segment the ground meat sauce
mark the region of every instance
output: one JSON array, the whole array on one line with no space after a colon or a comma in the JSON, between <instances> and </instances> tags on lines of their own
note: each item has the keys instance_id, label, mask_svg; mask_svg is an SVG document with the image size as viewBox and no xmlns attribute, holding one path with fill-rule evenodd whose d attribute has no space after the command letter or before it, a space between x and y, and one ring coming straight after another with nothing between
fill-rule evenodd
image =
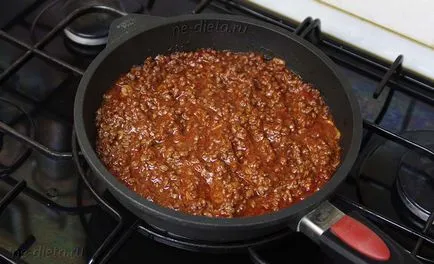
<instances>
[{"instance_id":1,"label":"ground meat sauce","mask_svg":"<svg viewBox=\"0 0 434 264\"><path fill-rule=\"evenodd\" d=\"M335 126L328 108L317 90L286 68L284 61L276 58L269 60L258 54L205 49L194 52L181 52L146 59L143 65L135 67L118 79L114 86L105 93L102 104L97 113L97 153L111 173L133 190L147 199L163 206L191 214L213 217L237 217L258 215L275 211L289 206L321 188L331 177L340 163L339 131Z\"/></svg>"}]
</instances>

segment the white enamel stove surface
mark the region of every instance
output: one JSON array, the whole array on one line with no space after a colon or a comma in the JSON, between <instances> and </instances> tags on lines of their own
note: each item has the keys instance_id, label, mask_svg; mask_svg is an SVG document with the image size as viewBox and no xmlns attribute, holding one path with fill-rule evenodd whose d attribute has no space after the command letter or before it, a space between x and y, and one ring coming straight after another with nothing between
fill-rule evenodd
<instances>
[{"instance_id":1,"label":"white enamel stove surface","mask_svg":"<svg viewBox=\"0 0 434 264\"><path fill-rule=\"evenodd\" d=\"M399 54L404 54L404 68L434 80L434 0L366 0L362 1L346 0L246 0L249 2L294 21L301 22L305 17L319 18L321 22L321 28L324 33L392 63Z\"/></svg>"}]
</instances>

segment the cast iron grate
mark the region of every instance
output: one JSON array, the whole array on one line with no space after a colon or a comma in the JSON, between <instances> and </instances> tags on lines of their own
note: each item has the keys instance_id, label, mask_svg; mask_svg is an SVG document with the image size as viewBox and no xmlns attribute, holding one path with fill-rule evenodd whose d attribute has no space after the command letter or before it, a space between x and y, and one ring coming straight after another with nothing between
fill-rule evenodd
<instances>
[{"instance_id":1,"label":"cast iron grate","mask_svg":"<svg viewBox=\"0 0 434 264\"><path fill-rule=\"evenodd\" d=\"M272 15L264 13L240 1L222 0L201 0L191 13L199 13L211 5L228 13L239 13L272 23L282 27L310 41L321 49L338 64L379 82L378 88L373 95L374 99L384 92L384 86L390 87L385 101L374 122L364 120L363 124L366 133L363 142L364 147L374 134L419 152L434 160L434 152L430 150L379 126L389 106L395 91L400 91L417 100L434 106L434 85L430 82L413 75L402 70L403 55L398 56L391 66L340 43L327 38L321 35L320 20L307 18L297 26ZM37 191L27 186L25 180L18 181L9 175L16 170L28 156L31 150L37 151L49 157L56 159L74 159L82 181L78 183L77 193L81 194L81 187L84 182L100 206L117 220L117 225L93 254L90 258L89 263L106 263L128 239L132 233L137 231L152 237L169 240L174 243L184 243L186 247L204 247L200 243L192 241L184 241L166 237L145 223L135 218L126 217L113 206L105 201L95 190L86 177L85 165L80 156L75 137L73 132L73 140L72 153L55 151L39 143L33 139L33 134L24 135L12 128L11 124L0 122L0 131L14 138L27 146L29 150L16 160L15 164L8 166L0 165L0 179L12 187L9 191L0 201L0 215L5 209L21 192L53 210L81 216L84 222L84 215L93 211L94 206L81 206L81 195L77 195L78 199L76 207L65 207L52 201ZM18 71L33 57L37 57L51 64L64 69L77 76L81 76L85 71L47 53L43 49L56 36L62 33L64 28L81 15L91 12L107 12L116 14L121 16L126 14L115 9L103 6L94 6L77 9L66 17L38 42L33 45L27 44L0 29L0 39L8 42L25 52L0 74L0 85ZM360 212L375 222L388 225L409 235L417 237L417 241L412 249L411 254L433 264L434 260L425 259L419 255L422 244L427 243L434 245L434 238L429 236L428 232L434 221L434 212L431 213L423 229L419 231L397 223L375 211L342 196L336 196L335 199ZM30 235L13 253L0 247L0 259L9 263L26 263L19 258L31 247L36 238ZM252 249L251 254L253 261L260 263L264 263ZM21 111L28 119L29 125L32 126L32 118L22 110ZM149 0L147 8L151 9L155 1ZM28 8L19 16L24 16L32 9ZM20 19L15 18L5 29ZM3 103L11 103L2 98ZM240 245L230 245L236 247Z\"/></svg>"}]
</instances>

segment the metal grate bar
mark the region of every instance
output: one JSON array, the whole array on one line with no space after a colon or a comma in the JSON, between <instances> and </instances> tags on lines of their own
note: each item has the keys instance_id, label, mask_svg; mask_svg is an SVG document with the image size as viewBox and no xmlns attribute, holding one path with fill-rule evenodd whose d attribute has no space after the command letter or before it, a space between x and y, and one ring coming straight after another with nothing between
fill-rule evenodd
<instances>
[{"instance_id":1,"label":"metal grate bar","mask_svg":"<svg viewBox=\"0 0 434 264\"><path fill-rule=\"evenodd\" d=\"M113 244L112 248L108 251L101 261L100 263L107 263L110 259L122 246L126 241L130 238L134 231L136 231L140 221L139 219L136 219L128 228L117 241Z\"/></svg>"},{"instance_id":2,"label":"metal grate bar","mask_svg":"<svg viewBox=\"0 0 434 264\"><path fill-rule=\"evenodd\" d=\"M43 51L37 49L11 36L5 32L1 30L0 31L0 37L9 42L10 43L32 52L39 57L44 59L49 62L53 62L61 66L66 69L70 70L75 73L82 76L84 71L76 67L58 59L50 55ZM14 64L19 64L24 62L20 62L28 57L24 58L25 54L24 56L13 63L12 67L20 67L18 66L14 66ZM7 74L10 75L11 73ZM8 77L3 77L6 78Z\"/></svg>"},{"instance_id":3,"label":"metal grate bar","mask_svg":"<svg viewBox=\"0 0 434 264\"><path fill-rule=\"evenodd\" d=\"M42 8L41 9L34 19L31 25L30 30L30 38L32 42L36 42L36 35L35 37L34 32L36 25L37 25L39 20L44 14L46 12L52 8L60 2L62 0L53 0L50 2Z\"/></svg>"},{"instance_id":4,"label":"metal grate bar","mask_svg":"<svg viewBox=\"0 0 434 264\"><path fill-rule=\"evenodd\" d=\"M302 38L309 40L312 44L318 45L321 41L321 23L319 19L314 19L313 21L311 17L307 17L294 31L294 33Z\"/></svg>"},{"instance_id":5,"label":"metal grate bar","mask_svg":"<svg viewBox=\"0 0 434 264\"><path fill-rule=\"evenodd\" d=\"M84 6L86 7L79 8L75 10L71 13L63 20L58 24L47 34L37 43L30 49L26 51L23 55L16 60L13 64L0 74L0 84L12 74L14 73L26 62L34 55L36 50L42 48L58 34L62 30L75 19L85 14L93 12L104 12L116 14L122 16L127 14L114 8L109 7L105 6ZM55 63L61 62L60 61L49 55L44 58L50 60ZM64 62L58 65L63 66L68 65ZM2 33L0 36L4 37L8 35Z\"/></svg>"},{"instance_id":6,"label":"metal grate bar","mask_svg":"<svg viewBox=\"0 0 434 264\"><path fill-rule=\"evenodd\" d=\"M5 32L0 30L0 39L3 39L19 47L27 50L23 55L13 62L13 64L0 74L0 83L4 81L21 67L34 55L43 59L50 63L54 63L79 75L83 75L83 71L40 50L74 19L89 12L106 12L115 13L121 15L125 15L124 13L112 8L104 7L93 7L88 7L77 10L71 14L48 33L43 39L33 46L31 46L11 36ZM19 193L23 192L39 202L55 210L71 213L87 213L93 210L94 206L76 207L65 207L55 203L43 196L38 192L25 186L25 180L19 183L15 180L3 174L2 179L10 185L15 184L15 186L2 200L0 204L0 214ZM6 133L45 155L51 157L62 159L71 158L73 154L53 151L30 138L23 135L4 123L0 121L0 129ZM11 255L10 253L0 248L0 258L9 263L25 263L18 259L26 249L28 244L34 240L34 238L21 246L16 252L16 256ZM96 259L106 248L108 243L103 243L97 251L92 259ZM123 224L120 220L118 227L114 230L109 238L118 233ZM111 242L108 238L105 242Z\"/></svg>"},{"instance_id":7,"label":"metal grate bar","mask_svg":"<svg viewBox=\"0 0 434 264\"><path fill-rule=\"evenodd\" d=\"M384 91L384 89L391 79L394 74L400 74L402 70L403 56L404 55L399 55L395 60L381 80L373 94L373 98L376 99L378 98L380 94ZM395 89L391 89L387 95L386 100L385 100L379 113L375 119L374 123L379 124L383 119L388 109L394 94Z\"/></svg>"},{"instance_id":8,"label":"metal grate bar","mask_svg":"<svg viewBox=\"0 0 434 264\"><path fill-rule=\"evenodd\" d=\"M403 225L399 224L392 220L370 209L344 197L340 195L335 195L334 197L338 199L339 201L343 202L347 205L359 211L366 216L373 220L387 224L401 231L409 233L421 239L434 245L434 238L431 238L427 236L427 235L420 232L414 231L414 230Z\"/></svg>"},{"instance_id":9,"label":"metal grate bar","mask_svg":"<svg viewBox=\"0 0 434 264\"><path fill-rule=\"evenodd\" d=\"M202 12L207 6L211 4L212 0L201 0L199 4L197 4L197 6L195 8L192 12L194 14L198 14Z\"/></svg>"},{"instance_id":10,"label":"metal grate bar","mask_svg":"<svg viewBox=\"0 0 434 264\"><path fill-rule=\"evenodd\" d=\"M92 256L89 261L88 263L91 264L96 263L100 263L99 259L100 260L106 252L110 252L113 248L114 242L115 244L115 239L121 234L124 227L124 224L121 218L115 228L104 241ZM104 259L107 261L106 257Z\"/></svg>"},{"instance_id":11,"label":"metal grate bar","mask_svg":"<svg viewBox=\"0 0 434 264\"><path fill-rule=\"evenodd\" d=\"M413 149L418 152L429 157L433 160L434 160L434 152L431 150L414 142L396 134L385 129L369 121L365 120L364 119L363 124L364 128L368 129L385 138L392 141L400 144L406 147Z\"/></svg>"},{"instance_id":12,"label":"metal grate bar","mask_svg":"<svg viewBox=\"0 0 434 264\"><path fill-rule=\"evenodd\" d=\"M70 214L88 213L93 212L95 206L90 205L92 206L70 207L66 207L56 203L51 200L47 198L37 191L29 187L25 187L22 192L26 195L44 205L47 207L59 212L64 212ZM0 179L7 184L11 186L14 186L18 184L17 180L7 175L3 175L5 176L0 176Z\"/></svg>"},{"instance_id":13,"label":"metal grate bar","mask_svg":"<svg viewBox=\"0 0 434 264\"><path fill-rule=\"evenodd\" d=\"M0 131L16 139L30 147L35 150L48 157L50 157L58 159L70 159L72 158L72 154L67 152L60 152L52 150L43 145L36 141L20 133L11 127L6 124L2 122L0 122Z\"/></svg>"},{"instance_id":14,"label":"metal grate bar","mask_svg":"<svg viewBox=\"0 0 434 264\"><path fill-rule=\"evenodd\" d=\"M20 106L8 99L3 97L0 97L0 101L9 105L13 107L23 114L23 116L28 120L29 126L29 137L33 139L35 132L35 125L30 115ZM30 154L31 151L32 150L28 149L22 153L15 161L12 165L8 165L8 166L2 164L1 166L0 177L7 174L11 173L19 167L27 158Z\"/></svg>"},{"instance_id":15,"label":"metal grate bar","mask_svg":"<svg viewBox=\"0 0 434 264\"><path fill-rule=\"evenodd\" d=\"M28 249L33 245L36 240L36 238L32 235L30 235L18 248L13 254L15 258L21 258Z\"/></svg>"},{"instance_id":16,"label":"metal grate bar","mask_svg":"<svg viewBox=\"0 0 434 264\"><path fill-rule=\"evenodd\" d=\"M6 250L0 247L0 263L9 264L25 264L27 263L19 259L16 259L13 255L13 254Z\"/></svg>"},{"instance_id":17,"label":"metal grate bar","mask_svg":"<svg viewBox=\"0 0 434 264\"><path fill-rule=\"evenodd\" d=\"M382 79L375 91L373 95L373 96L376 100L383 91L385 87L390 80L394 73L399 74L400 74L402 70L403 56L404 55L399 55L395 60L391 66Z\"/></svg>"},{"instance_id":18,"label":"metal grate bar","mask_svg":"<svg viewBox=\"0 0 434 264\"><path fill-rule=\"evenodd\" d=\"M390 105L392 99L395 93L395 90L391 89L388 93L386 98L374 122L375 124L379 124L383 119Z\"/></svg>"},{"instance_id":19,"label":"metal grate bar","mask_svg":"<svg viewBox=\"0 0 434 264\"><path fill-rule=\"evenodd\" d=\"M155 0L148 0L146 7L146 9L150 10L151 9L152 9L155 3Z\"/></svg>"},{"instance_id":20,"label":"metal grate bar","mask_svg":"<svg viewBox=\"0 0 434 264\"><path fill-rule=\"evenodd\" d=\"M355 70L375 80L381 81L379 86L381 91L387 83L391 89L388 96L389 102L393 95L394 89L401 91L415 98L434 105L434 85L415 78L408 74L403 72L393 80L390 79L397 70L401 71L400 66L394 67L395 63L389 67L368 56L348 47L342 45L329 39L318 42L312 41L337 63ZM20 134L9 126L0 122L0 129L24 143L47 156L62 159L73 158L81 178L99 205L118 221L116 228L110 233L92 256L89 263L107 262L125 242L130 236L133 231L141 228L138 224L138 220L128 227L121 214L98 194L87 179L86 174L80 163L76 138L74 132L72 142L73 148L72 153L65 153L53 151L34 140ZM111 12L122 16L126 13L104 6L91 6L75 10L50 31L43 39L33 46L27 44L0 30L0 39L4 39L26 50L25 54L20 57L8 68L0 74L0 84L15 72L33 56L41 58L48 62L64 68L78 75L82 75L84 71L59 59L52 56L41 50L50 41L64 28L77 17L92 12ZM413 230L397 223L344 197L338 197L338 199L376 220L413 235L419 238L413 251L417 254L423 242L434 244L434 239L427 236L427 231L434 218L432 213L426 226L422 233ZM295 31L296 27L287 22L272 16L257 11L247 5L237 1L220 0L216 1L202 0L196 7L193 13L199 13L210 5L217 6L216 2L236 9L260 19L277 25L290 31ZM11 186L16 186L8 193L16 196L21 192L55 210L73 213L84 213L93 211L94 206L71 208L61 206L46 198L34 190L24 186L16 195L13 193L19 182L6 175L1 178ZM389 131L375 124L365 120L364 127L371 132L378 134L388 139L420 152L433 158L434 153L428 149ZM305 23L304 28L297 29L303 31L306 37L315 30L320 28L318 19L315 25L311 19ZM10 263L22 263L9 253L0 248L0 258ZM152 8L155 0L148 0L148 9ZM383 106L384 112L388 109L388 100Z\"/></svg>"},{"instance_id":21,"label":"metal grate bar","mask_svg":"<svg viewBox=\"0 0 434 264\"><path fill-rule=\"evenodd\" d=\"M119 221L115 228L104 241L92 256L90 259L89 264L97 263L104 253L109 252L113 249L113 244L115 243L115 239L119 237L122 232L124 228L124 222L123 218L119 212L102 198L95 190L90 183L86 177L86 173L81 165L80 158L78 154L77 141L75 134L75 131L73 131L72 136L72 149L73 159L80 176L87 187L90 191L92 195L102 207L105 210L110 214Z\"/></svg>"},{"instance_id":22,"label":"metal grate bar","mask_svg":"<svg viewBox=\"0 0 434 264\"><path fill-rule=\"evenodd\" d=\"M79 69L40 50L39 49L44 47L50 41L64 28L75 19L85 14L93 12L104 12L113 13L122 16L127 14L114 8L103 6L86 6L76 10L70 14L56 26L36 44L34 46L30 46L27 44L14 38L0 29L0 37L14 44L26 49L28 50L9 67L0 74L0 84L13 74L29 60L33 55L37 55L51 62L70 70L75 73L81 75L83 74L83 70ZM72 159L72 154L68 152L60 152L52 150L32 139L23 135L6 124L0 121L0 130L46 156L58 159Z\"/></svg>"},{"instance_id":23,"label":"metal grate bar","mask_svg":"<svg viewBox=\"0 0 434 264\"><path fill-rule=\"evenodd\" d=\"M432 226L434 222L434 212L433 210L428 218L423 230L423 234L427 234L429 230ZM419 251L424 241L423 238L419 237L417 242L412 252L413 255L416 255Z\"/></svg>"},{"instance_id":24,"label":"metal grate bar","mask_svg":"<svg viewBox=\"0 0 434 264\"><path fill-rule=\"evenodd\" d=\"M29 14L35 10L46 1L44 0L36 0L36 1L27 7L22 11L18 14L3 27L5 29L7 29L18 23L21 19Z\"/></svg>"},{"instance_id":25,"label":"metal grate bar","mask_svg":"<svg viewBox=\"0 0 434 264\"><path fill-rule=\"evenodd\" d=\"M293 33L300 36L303 31L305 31L305 30L312 22L312 18L310 17L305 18L296 28L295 28Z\"/></svg>"},{"instance_id":26,"label":"metal grate bar","mask_svg":"<svg viewBox=\"0 0 434 264\"><path fill-rule=\"evenodd\" d=\"M332 40L328 38L324 38L319 46L323 51L337 63L348 67L374 79L374 80L379 81L384 78L385 73L389 70L389 66L384 64L379 63L377 59L372 58L368 55L355 50L352 48ZM391 87L430 104L434 104L434 83L426 81L422 81L413 77L408 73L403 74L396 80L391 80L388 85ZM267 13L257 11L246 3L237 1L225 0L217 0L211 3L218 2L222 5L236 9L254 17L279 26L292 32L296 29L295 25L272 15Z\"/></svg>"},{"instance_id":27,"label":"metal grate bar","mask_svg":"<svg viewBox=\"0 0 434 264\"><path fill-rule=\"evenodd\" d=\"M9 204L23 191L26 186L26 182L23 180L22 180L16 184L0 201L0 215L1 215Z\"/></svg>"},{"instance_id":28,"label":"metal grate bar","mask_svg":"<svg viewBox=\"0 0 434 264\"><path fill-rule=\"evenodd\" d=\"M398 80L390 80L388 86L393 89L397 90L404 93L409 96L429 104L434 105L434 93L431 86L421 83L416 84L417 82L415 80L407 84L401 80L406 77L401 76ZM345 67L349 67L349 68L375 80L381 80L385 74L381 70L379 71L371 69L375 65L363 65L359 62L355 61L361 57L345 58L346 54L341 49L337 54L333 54L327 53L328 56L332 58L335 63Z\"/></svg>"}]
</instances>

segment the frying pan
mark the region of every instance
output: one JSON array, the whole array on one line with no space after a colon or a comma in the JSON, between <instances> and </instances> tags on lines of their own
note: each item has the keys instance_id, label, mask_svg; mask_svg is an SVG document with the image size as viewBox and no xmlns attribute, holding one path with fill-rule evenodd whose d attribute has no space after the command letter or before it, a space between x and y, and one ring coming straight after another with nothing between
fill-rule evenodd
<instances>
[{"instance_id":1,"label":"frying pan","mask_svg":"<svg viewBox=\"0 0 434 264\"><path fill-rule=\"evenodd\" d=\"M345 79L337 70L333 62L314 46L289 32L269 24L243 17L206 14L208 15L190 15L167 18L155 17L143 15L129 15L119 19L111 25L108 45L96 58L86 71L80 83L76 96L74 110L75 127L79 144L83 153L93 172L106 186L121 204L148 223L167 232L190 239L212 242L231 242L248 240L271 234L289 226L295 231L302 232L315 241L331 256L352 263L418 263L415 259L408 254L384 233L359 215L346 215L326 200L347 176L358 154L362 132L362 120L358 105ZM334 117L337 126L341 132L342 162L332 178L322 189L300 202L280 211L260 216L227 219L188 215L150 202L129 189L108 171L98 157L95 151L96 128L95 123L95 114L101 103L103 93L111 86L122 73L128 72L131 67L142 63L146 57L178 51L192 51L200 48L211 48L219 50L246 51L259 52L267 56L283 58L286 62L289 68L317 87L325 99Z\"/></svg>"}]
</instances>

